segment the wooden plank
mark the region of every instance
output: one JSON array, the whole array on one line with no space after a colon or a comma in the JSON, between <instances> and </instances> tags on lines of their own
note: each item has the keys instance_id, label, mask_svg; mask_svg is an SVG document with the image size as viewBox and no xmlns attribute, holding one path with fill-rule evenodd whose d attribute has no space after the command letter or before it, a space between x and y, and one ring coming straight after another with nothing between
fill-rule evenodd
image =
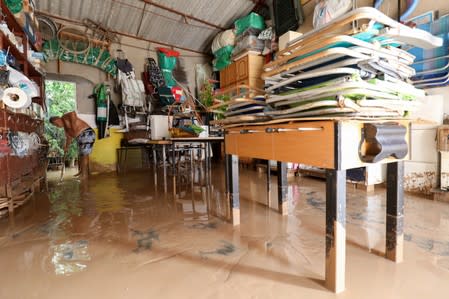
<instances>
[{"instance_id":1,"label":"wooden plank","mask_svg":"<svg viewBox=\"0 0 449 299\"><path fill-rule=\"evenodd\" d=\"M342 35L336 35L338 36L327 37L322 39L318 39L313 42L308 43L291 51L289 55L283 56L265 65L263 69L269 69L277 67L283 64L296 57L302 56L313 52L320 51L324 51L326 47L336 47L340 44L344 44L343 48L344 47L355 46L363 47L375 51L380 54L381 53L391 58L395 58L398 60L403 59L412 63L414 58L414 57L405 51L390 51L389 49L381 47L350 36Z\"/></svg>"},{"instance_id":2,"label":"wooden plank","mask_svg":"<svg viewBox=\"0 0 449 299\"><path fill-rule=\"evenodd\" d=\"M295 41L295 43L278 53L278 55L283 55L288 52L293 50L299 46L307 43L319 36L327 35L332 33L337 34L343 30L347 30L345 26L355 21L366 20L372 20L392 28L398 28L405 34L415 36L425 43L420 47L429 48L437 47L442 45L442 39L433 36L428 32L415 28L411 28L400 23L390 18L375 8L367 7L362 7L351 11L337 18L318 29L313 30L303 35Z\"/></svg>"},{"instance_id":3,"label":"wooden plank","mask_svg":"<svg viewBox=\"0 0 449 299\"><path fill-rule=\"evenodd\" d=\"M326 61L344 57L348 58L353 57L351 58L369 59L370 57L353 50L341 47L337 47L325 50L294 62L283 65L265 72L261 74L262 79L268 78L274 75L294 69L299 68L303 66L308 68L315 64L321 64L326 62Z\"/></svg>"}]
</instances>

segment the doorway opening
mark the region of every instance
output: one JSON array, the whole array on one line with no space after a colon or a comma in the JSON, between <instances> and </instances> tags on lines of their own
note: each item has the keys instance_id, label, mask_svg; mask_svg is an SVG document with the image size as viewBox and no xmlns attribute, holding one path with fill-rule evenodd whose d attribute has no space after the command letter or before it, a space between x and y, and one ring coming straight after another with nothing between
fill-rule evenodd
<instances>
[{"instance_id":1,"label":"doorway opening","mask_svg":"<svg viewBox=\"0 0 449 299\"><path fill-rule=\"evenodd\" d=\"M58 117L68 112L76 111L76 83L67 81L49 80L45 80L45 86L46 104L48 113L45 119L45 136L49 144L48 161L49 161L48 168L49 171L57 171L62 169L63 165L66 165L71 168L75 168L78 156L77 142L72 142L68 149L67 153L64 156L64 151L65 137L64 130L53 125L49 121L50 117Z\"/></svg>"}]
</instances>

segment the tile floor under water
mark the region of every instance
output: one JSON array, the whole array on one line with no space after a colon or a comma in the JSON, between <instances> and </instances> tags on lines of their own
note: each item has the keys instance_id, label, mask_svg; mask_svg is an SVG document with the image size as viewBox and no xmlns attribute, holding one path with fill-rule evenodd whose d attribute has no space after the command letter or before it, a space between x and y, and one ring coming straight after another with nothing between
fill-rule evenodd
<instances>
[{"instance_id":1,"label":"tile floor under water","mask_svg":"<svg viewBox=\"0 0 449 299\"><path fill-rule=\"evenodd\" d=\"M405 232L404 263L396 264L381 257L385 240L385 190L380 188L373 194L347 187L347 225L346 292L336 295L324 288L324 247L325 183L321 180L299 177L289 178L289 215L284 217L262 205L266 200L266 175L243 168L240 179L241 213L241 225L235 228L223 219L226 214L224 172L220 166L214 165L211 184L206 187L204 174L198 167L194 173L187 171L178 176L175 191L170 176L164 181L162 173L140 171L118 176L114 174L92 176L88 183L80 183L77 179L67 178L60 184L50 184L48 192L37 194L34 199L15 213L14 217L0 219L0 298L277 298L449 298L449 205L406 194L405 203ZM276 201L276 177L272 176L272 201Z\"/></svg>"}]
</instances>

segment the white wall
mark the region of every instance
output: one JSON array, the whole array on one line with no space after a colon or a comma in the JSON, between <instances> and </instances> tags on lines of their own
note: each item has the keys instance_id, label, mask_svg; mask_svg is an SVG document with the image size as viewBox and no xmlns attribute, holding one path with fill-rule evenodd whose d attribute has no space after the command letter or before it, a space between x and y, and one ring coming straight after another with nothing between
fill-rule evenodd
<instances>
[{"instance_id":1,"label":"white wall","mask_svg":"<svg viewBox=\"0 0 449 299\"><path fill-rule=\"evenodd\" d=\"M427 89L428 96L420 100L422 102L421 109L413 114L412 118L418 119L412 125L411 140L412 138L411 161L405 162L405 175L404 186L406 191L416 192L429 194L431 189L436 187L437 179L437 162L436 129L443 121L443 114L449 114L449 87ZM416 16L431 10L438 9L441 16L449 13L449 0L435 0L429 1L421 0L417 8L411 16ZM313 29L312 24L313 12L316 1L311 1L303 7L306 18L305 23L296 31L305 33ZM397 17L397 1L385 0L380 10L395 20ZM368 6L372 6L374 1L370 0L357 0L357 7ZM406 2L403 1L403 8Z\"/></svg>"},{"instance_id":2,"label":"white wall","mask_svg":"<svg viewBox=\"0 0 449 299\"><path fill-rule=\"evenodd\" d=\"M54 60L47 63L46 68L49 75L48 78L59 79L68 78L78 83L83 83L83 86L78 95L78 107L86 108L79 113L90 114L94 114L94 106L86 107L84 99L93 92L93 88L96 84L106 82L112 85L112 78L102 71L94 67L85 65L60 61L58 70L58 62ZM112 57L117 55L117 49L122 49L133 66L135 70L136 76L140 80L141 74L144 70L146 58L151 57L157 61L156 49L162 46L157 44L128 37L121 37L121 44L112 44L110 50ZM191 91L195 91L195 64L202 64L211 62L211 58L203 54L175 49L181 53L178 62L178 66L180 66L184 72L187 80L186 85ZM120 100L119 94L113 94L113 101L117 104ZM82 29L83 28L69 23L64 24L68 26ZM180 78L175 76L178 81ZM88 81L91 83L89 87Z\"/></svg>"}]
</instances>

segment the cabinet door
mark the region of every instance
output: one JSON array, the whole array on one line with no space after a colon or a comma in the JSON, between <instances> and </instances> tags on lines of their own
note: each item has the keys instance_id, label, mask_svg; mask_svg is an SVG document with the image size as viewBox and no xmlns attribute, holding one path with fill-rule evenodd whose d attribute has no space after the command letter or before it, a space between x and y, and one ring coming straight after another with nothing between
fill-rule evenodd
<instances>
[{"instance_id":1,"label":"cabinet door","mask_svg":"<svg viewBox=\"0 0 449 299\"><path fill-rule=\"evenodd\" d=\"M230 85L234 84L237 80L236 75L236 63L234 62L227 67L228 71L228 79L229 85Z\"/></svg>"},{"instance_id":2,"label":"cabinet door","mask_svg":"<svg viewBox=\"0 0 449 299\"><path fill-rule=\"evenodd\" d=\"M244 80L248 77L249 74L248 69L248 56L244 56L236 62L237 81Z\"/></svg>"},{"instance_id":3,"label":"cabinet door","mask_svg":"<svg viewBox=\"0 0 449 299\"><path fill-rule=\"evenodd\" d=\"M220 71L220 88L224 88L228 85L227 80L227 71L226 71L227 69L226 68Z\"/></svg>"}]
</instances>

